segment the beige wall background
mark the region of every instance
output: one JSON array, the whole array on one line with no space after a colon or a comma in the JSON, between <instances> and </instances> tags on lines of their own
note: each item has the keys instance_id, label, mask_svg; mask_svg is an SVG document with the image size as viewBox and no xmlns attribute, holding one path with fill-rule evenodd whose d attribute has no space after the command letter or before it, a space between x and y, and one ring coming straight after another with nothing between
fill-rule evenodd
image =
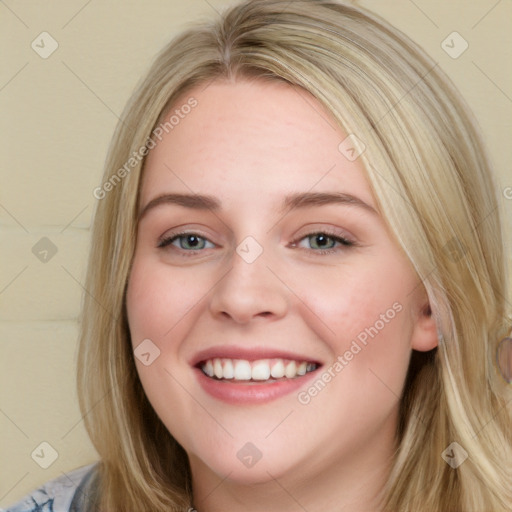
<instances>
[{"instance_id":1,"label":"beige wall background","mask_svg":"<svg viewBox=\"0 0 512 512\"><path fill-rule=\"evenodd\" d=\"M0 504L6 506L49 479L98 459L87 437L77 403L74 381L78 316L84 280L91 218L96 202L91 191L100 184L105 155L114 127L129 95L159 49L190 22L214 17L233 1L220 0L160 1L83 0L44 2L0 1L2 64L0 71L1 174L0 215L2 257L0 271ZM500 180L500 198L508 219L512 218L512 168L511 164L512 106L512 29L512 2L505 0L446 1L442 0L364 0L359 3L374 10L420 43L452 78L473 109L481 125ZM51 55L47 55L55 44L59 46ZM467 50L455 58L467 43Z\"/></svg>"}]
</instances>

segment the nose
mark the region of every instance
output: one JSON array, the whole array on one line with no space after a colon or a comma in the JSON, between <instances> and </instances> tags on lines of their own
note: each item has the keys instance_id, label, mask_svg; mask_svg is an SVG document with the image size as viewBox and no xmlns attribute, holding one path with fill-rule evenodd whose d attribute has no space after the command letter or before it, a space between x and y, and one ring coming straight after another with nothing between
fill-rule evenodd
<instances>
[{"instance_id":1,"label":"nose","mask_svg":"<svg viewBox=\"0 0 512 512\"><path fill-rule=\"evenodd\" d=\"M238 253L234 252L231 261L232 266L213 289L209 307L214 317L224 319L229 319L238 324L244 324L258 318L278 319L285 315L288 307L288 301L285 286L267 266L266 259L262 254L257 260L250 263L244 260Z\"/></svg>"}]
</instances>

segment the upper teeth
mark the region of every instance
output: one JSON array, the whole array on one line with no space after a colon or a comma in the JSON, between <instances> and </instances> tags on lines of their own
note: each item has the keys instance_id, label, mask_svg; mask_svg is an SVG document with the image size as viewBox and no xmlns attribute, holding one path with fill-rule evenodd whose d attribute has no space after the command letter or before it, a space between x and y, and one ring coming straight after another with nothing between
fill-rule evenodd
<instances>
[{"instance_id":1,"label":"upper teeth","mask_svg":"<svg viewBox=\"0 0 512 512\"><path fill-rule=\"evenodd\" d=\"M210 377L215 377L219 379L230 379L243 381L254 380L263 381L272 378L277 379L285 377L290 378L304 375L308 372L315 370L318 366L314 363L309 363L305 361L297 361L281 359L265 359L252 361L237 359L215 358L204 361L201 366L202 371Z\"/></svg>"}]
</instances>

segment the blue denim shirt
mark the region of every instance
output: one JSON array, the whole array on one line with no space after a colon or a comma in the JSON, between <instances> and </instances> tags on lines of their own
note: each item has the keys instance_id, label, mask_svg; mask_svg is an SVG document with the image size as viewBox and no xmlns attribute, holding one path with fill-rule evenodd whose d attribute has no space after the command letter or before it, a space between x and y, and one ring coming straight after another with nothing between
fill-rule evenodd
<instances>
[{"instance_id":1,"label":"blue denim shirt","mask_svg":"<svg viewBox=\"0 0 512 512\"><path fill-rule=\"evenodd\" d=\"M22 500L6 509L0 509L0 512L85 512L91 508L96 498L94 493L95 489L96 464L92 464L74 470L46 483L23 498Z\"/></svg>"}]
</instances>

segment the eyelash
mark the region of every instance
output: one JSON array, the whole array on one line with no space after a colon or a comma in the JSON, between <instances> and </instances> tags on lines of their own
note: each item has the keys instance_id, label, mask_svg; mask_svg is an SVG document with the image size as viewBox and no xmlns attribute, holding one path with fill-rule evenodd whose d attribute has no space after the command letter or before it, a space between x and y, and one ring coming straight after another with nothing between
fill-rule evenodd
<instances>
[{"instance_id":1,"label":"eyelash","mask_svg":"<svg viewBox=\"0 0 512 512\"><path fill-rule=\"evenodd\" d=\"M357 245L356 243L327 229L326 230L316 231L307 234L298 239L294 240L291 244L292 247L312 252L317 256L320 256L333 254L339 251L348 249ZM296 246L302 240L319 235L323 235L337 243L340 244L338 247L326 249L318 249L318 250L299 247ZM165 249L181 237L192 235L208 242L213 243L205 237L191 231L186 231L182 232L176 233L162 239L158 243L157 248ZM193 250L187 250L176 247L173 248L182 253L183 256L190 257L195 255L205 249Z\"/></svg>"}]
</instances>

